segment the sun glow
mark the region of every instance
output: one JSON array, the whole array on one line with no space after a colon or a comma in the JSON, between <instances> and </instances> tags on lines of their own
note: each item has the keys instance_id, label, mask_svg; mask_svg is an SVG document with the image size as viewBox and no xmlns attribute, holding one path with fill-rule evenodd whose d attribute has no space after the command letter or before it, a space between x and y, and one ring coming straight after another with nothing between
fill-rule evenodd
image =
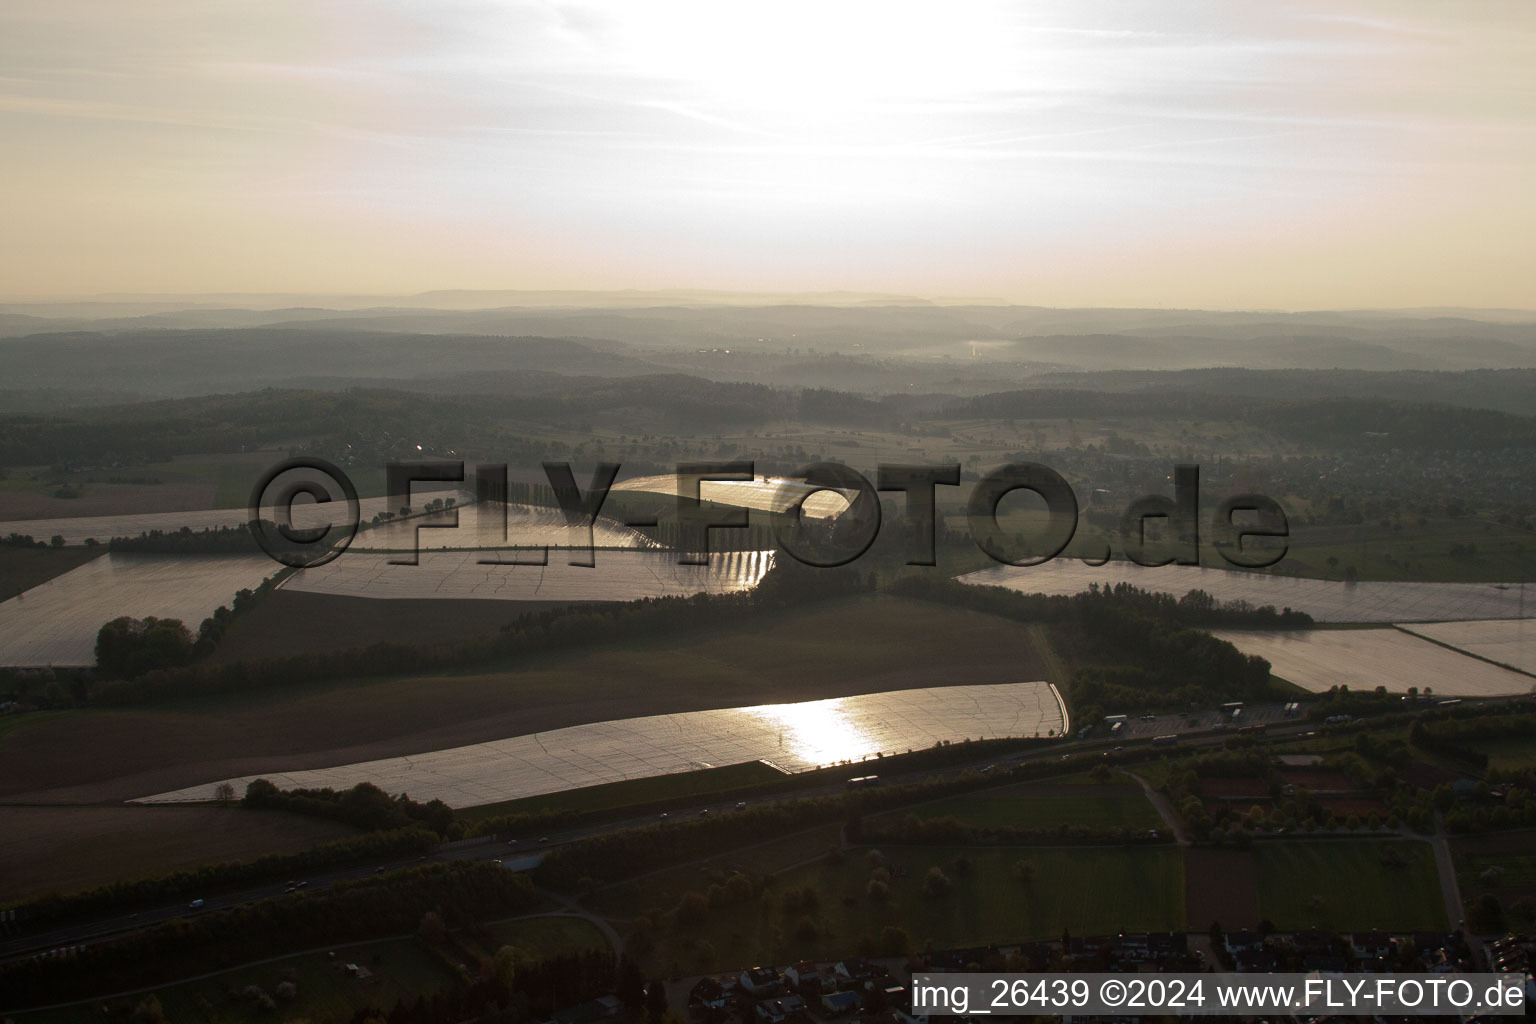
<instances>
[{"instance_id":1,"label":"sun glow","mask_svg":"<svg viewBox=\"0 0 1536 1024\"><path fill-rule=\"evenodd\" d=\"M794 704L768 705L740 709L776 728L779 733L779 757L786 761L822 765L861 758L879 752L877 738L863 726L855 714L857 701L834 699Z\"/></svg>"},{"instance_id":2,"label":"sun glow","mask_svg":"<svg viewBox=\"0 0 1536 1024\"><path fill-rule=\"evenodd\" d=\"M1023 61L1000 5L982 4L955 9L930 4L858 2L831 4L795 1L770 7L696 2L630 6L613 29L619 57L635 75L660 86L655 102L664 104L674 92L689 114L718 118L747 132L846 140L849 129L858 137L877 127L882 115L940 108L947 102L1015 85Z\"/></svg>"}]
</instances>

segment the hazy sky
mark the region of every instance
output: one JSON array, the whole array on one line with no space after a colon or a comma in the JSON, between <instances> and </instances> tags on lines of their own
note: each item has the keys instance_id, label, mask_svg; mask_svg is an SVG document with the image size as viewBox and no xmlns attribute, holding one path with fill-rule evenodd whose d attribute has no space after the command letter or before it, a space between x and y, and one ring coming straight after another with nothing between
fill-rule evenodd
<instances>
[{"instance_id":1,"label":"hazy sky","mask_svg":"<svg viewBox=\"0 0 1536 1024\"><path fill-rule=\"evenodd\" d=\"M613 2L108 0L6 0L0 7L0 294L148 291L408 292L434 288L615 288L844 289L1001 298L1036 304L1311 308L1444 305L1536 307L1536 2L1316 0L961 2Z\"/></svg>"}]
</instances>

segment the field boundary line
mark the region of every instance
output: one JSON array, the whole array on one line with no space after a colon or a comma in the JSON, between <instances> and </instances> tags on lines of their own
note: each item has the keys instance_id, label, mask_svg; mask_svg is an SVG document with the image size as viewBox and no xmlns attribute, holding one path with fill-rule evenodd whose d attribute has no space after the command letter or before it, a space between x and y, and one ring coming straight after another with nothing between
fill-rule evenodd
<instances>
[{"instance_id":1,"label":"field boundary line","mask_svg":"<svg viewBox=\"0 0 1536 1024\"><path fill-rule=\"evenodd\" d=\"M1391 627L1409 635L1464 656L1535 679L1536 672L1531 672L1455 646L1449 643L1415 631L1410 626L1423 624L1417 623L1404 625L1393 623ZM1469 621L1494 621L1492 620L1465 620ZM1446 694L1448 700L1454 695Z\"/></svg>"}]
</instances>

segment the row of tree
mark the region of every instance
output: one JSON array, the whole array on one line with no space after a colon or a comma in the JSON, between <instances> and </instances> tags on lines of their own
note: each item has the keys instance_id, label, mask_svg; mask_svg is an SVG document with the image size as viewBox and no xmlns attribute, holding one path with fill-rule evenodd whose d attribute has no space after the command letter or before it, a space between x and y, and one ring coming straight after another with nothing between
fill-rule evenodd
<instances>
[{"instance_id":1,"label":"row of tree","mask_svg":"<svg viewBox=\"0 0 1536 1024\"><path fill-rule=\"evenodd\" d=\"M282 790L266 779L256 779L248 785L240 806L245 808L278 810L342 822L364 831L385 831L424 826L441 838L448 837L455 818L452 809L438 798L424 803L413 800L404 793L393 797L372 783L361 782L343 792L329 788Z\"/></svg>"},{"instance_id":2,"label":"row of tree","mask_svg":"<svg viewBox=\"0 0 1536 1024\"><path fill-rule=\"evenodd\" d=\"M67 895L51 894L9 908L31 929L109 914L132 912L242 886L269 883L321 870L428 853L439 844L439 836L419 826L343 838L290 854L270 854L248 861L208 864L157 877L113 883Z\"/></svg>"},{"instance_id":3,"label":"row of tree","mask_svg":"<svg viewBox=\"0 0 1536 1024\"><path fill-rule=\"evenodd\" d=\"M1176 709L1240 699L1259 699L1269 692L1270 664L1263 658L1241 653L1235 646L1204 631L1207 626L1287 627L1312 622L1304 613L1217 603L1198 590L1178 599L1125 584L1091 588L1073 595L1024 594L1006 588L968 586L954 581L909 577L892 583L892 592L998 615L1018 622L1057 624L1061 641L1089 665L1078 669L1065 687L1078 721L1095 722L1108 710L1114 713Z\"/></svg>"},{"instance_id":4,"label":"row of tree","mask_svg":"<svg viewBox=\"0 0 1536 1024\"><path fill-rule=\"evenodd\" d=\"M754 590L732 594L652 598L631 602L609 602L552 609L522 615L496 634L433 647L384 644L332 652L313 652L257 662L239 662L216 665L192 658L190 638L187 643L138 640L145 627L109 624L108 658L122 660L102 663L106 672L119 678L105 680L92 689L92 702L116 707L218 692L244 692L270 686L454 668L560 650L713 628L748 620L764 610L870 591L874 578L850 568L816 570L782 558ZM146 667L162 656L168 663ZM136 651L149 651L136 660ZM213 623L228 621L216 615Z\"/></svg>"}]
</instances>

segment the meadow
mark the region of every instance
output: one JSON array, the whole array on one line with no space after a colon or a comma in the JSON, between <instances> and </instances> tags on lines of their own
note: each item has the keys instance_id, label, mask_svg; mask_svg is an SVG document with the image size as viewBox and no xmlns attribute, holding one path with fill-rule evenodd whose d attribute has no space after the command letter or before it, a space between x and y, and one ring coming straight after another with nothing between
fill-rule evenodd
<instances>
[{"instance_id":1,"label":"meadow","mask_svg":"<svg viewBox=\"0 0 1536 1024\"><path fill-rule=\"evenodd\" d=\"M1261 915L1282 931L1312 928L1400 931L1443 929L1448 925L1433 853L1428 843L1408 841L1344 841L1265 843L1254 848Z\"/></svg>"}]
</instances>

